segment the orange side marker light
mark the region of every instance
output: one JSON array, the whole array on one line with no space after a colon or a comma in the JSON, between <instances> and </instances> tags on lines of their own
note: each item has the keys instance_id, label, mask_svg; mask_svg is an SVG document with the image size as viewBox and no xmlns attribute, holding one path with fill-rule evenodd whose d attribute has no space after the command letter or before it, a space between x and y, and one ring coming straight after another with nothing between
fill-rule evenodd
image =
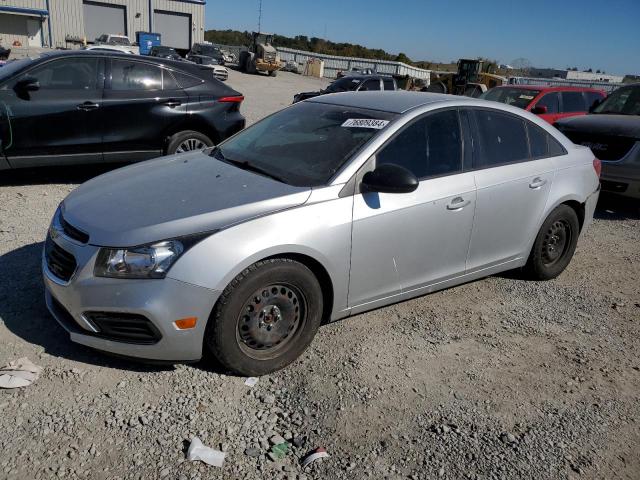
<instances>
[{"instance_id":1,"label":"orange side marker light","mask_svg":"<svg viewBox=\"0 0 640 480\"><path fill-rule=\"evenodd\" d=\"M182 330L195 328L195 327L197 323L197 317L189 317L185 318L174 321L175 324L178 329Z\"/></svg>"}]
</instances>

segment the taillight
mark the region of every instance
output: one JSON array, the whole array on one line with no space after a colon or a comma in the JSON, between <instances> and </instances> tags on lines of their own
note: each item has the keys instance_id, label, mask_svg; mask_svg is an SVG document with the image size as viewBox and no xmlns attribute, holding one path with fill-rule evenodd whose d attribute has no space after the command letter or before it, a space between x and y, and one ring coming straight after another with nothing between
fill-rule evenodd
<instances>
[{"instance_id":1,"label":"taillight","mask_svg":"<svg viewBox=\"0 0 640 480\"><path fill-rule=\"evenodd\" d=\"M594 157L593 163L593 167L598 177L599 178L600 178L602 169L601 161L599 159L595 158Z\"/></svg>"},{"instance_id":2,"label":"taillight","mask_svg":"<svg viewBox=\"0 0 640 480\"><path fill-rule=\"evenodd\" d=\"M218 102L225 103L240 103L244 101L244 96L229 96L225 97L218 98Z\"/></svg>"}]
</instances>

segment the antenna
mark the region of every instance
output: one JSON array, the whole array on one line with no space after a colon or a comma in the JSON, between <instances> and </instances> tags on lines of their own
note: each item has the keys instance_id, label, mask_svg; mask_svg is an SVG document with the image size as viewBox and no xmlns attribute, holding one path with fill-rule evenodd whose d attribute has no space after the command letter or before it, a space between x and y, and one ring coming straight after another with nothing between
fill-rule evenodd
<instances>
[{"instance_id":1,"label":"antenna","mask_svg":"<svg viewBox=\"0 0 640 480\"><path fill-rule=\"evenodd\" d=\"M261 32L261 26L262 8L262 0L259 0L259 10L258 27L258 32Z\"/></svg>"}]
</instances>

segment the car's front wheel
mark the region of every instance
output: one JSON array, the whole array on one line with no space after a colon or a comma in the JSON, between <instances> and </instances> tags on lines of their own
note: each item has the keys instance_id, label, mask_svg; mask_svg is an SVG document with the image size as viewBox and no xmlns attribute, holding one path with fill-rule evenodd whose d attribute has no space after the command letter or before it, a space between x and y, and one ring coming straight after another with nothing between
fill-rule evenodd
<instances>
[{"instance_id":1,"label":"car's front wheel","mask_svg":"<svg viewBox=\"0 0 640 480\"><path fill-rule=\"evenodd\" d=\"M572 258L576 248L580 229L578 217L574 209L566 205L560 205L550 213L540 229L535 241L527 263L524 269L526 275L530 278L537 280L551 280L561 274L568 265Z\"/></svg>"},{"instance_id":2,"label":"car's front wheel","mask_svg":"<svg viewBox=\"0 0 640 480\"><path fill-rule=\"evenodd\" d=\"M300 262L285 258L277 258L258 262L241 272L222 293L210 317L205 336L205 342L210 351L222 365L241 375L264 375L283 368L301 355L311 342L321 323L323 308L323 298L320 284L311 270Z\"/></svg>"},{"instance_id":3,"label":"car's front wheel","mask_svg":"<svg viewBox=\"0 0 640 480\"><path fill-rule=\"evenodd\" d=\"M194 151L199 151L214 145L213 141L208 137L200 132L192 131L185 131L174 134L170 137L167 145L166 154L170 155L178 153L184 153Z\"/></svg>"}]
</instances>

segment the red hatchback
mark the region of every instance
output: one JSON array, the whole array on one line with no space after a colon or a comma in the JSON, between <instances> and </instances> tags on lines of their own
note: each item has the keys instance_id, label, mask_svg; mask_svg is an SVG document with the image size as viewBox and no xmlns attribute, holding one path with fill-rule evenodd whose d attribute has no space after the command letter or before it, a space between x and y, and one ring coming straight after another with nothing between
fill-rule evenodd
<instances>
[{"instance_id":1,"label":"red hatchback","mask_svg":"<svg viewBox=\"0 0 640 480\"><path fill-rule=\"evenodd\" d=\"M492 88L480 97L486 100L495 101L519 107L538 115L552 125L557 119L586 114L595 103L604 99L607 95L604 91L595 89L578 87L550 87L522 85L509 85Z\"/></svg>"}]
</instances>

